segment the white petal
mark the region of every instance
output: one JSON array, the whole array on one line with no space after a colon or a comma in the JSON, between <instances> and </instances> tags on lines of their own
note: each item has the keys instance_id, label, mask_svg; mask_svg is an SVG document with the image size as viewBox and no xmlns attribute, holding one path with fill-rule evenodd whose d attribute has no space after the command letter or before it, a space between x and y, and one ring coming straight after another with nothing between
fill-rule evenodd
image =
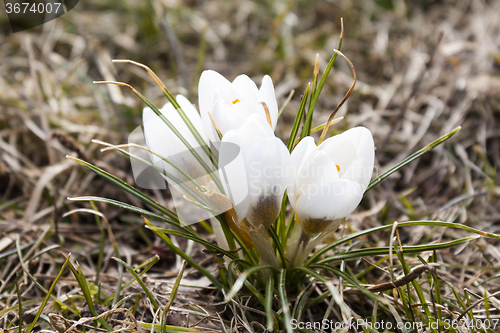
<instances>
[{"instance_id":1,"label":"white petal","mask_svg":"<svg viewBox=\"0 0 500 333\"><path fill-rule=\"evenodd\" d=\"M306 159L313 151L317 149L313 137L308 136L301 140L295 147L292 151L291 156L291 161L289 171L293 180L290 184L287 189L288 196L292 205L295 210L295 203L299 194L295 192L296 186L296 181L299 170L302 164Z\"/></svg>"},{"instance_id":2,"label":"white petal","mask_svg":"<svg viewBox=\"0 0 500 333\"><path fill-rule=\"evenodd\" d=\"M366 189L372 175L374 162L374 145L373 138L370 131L363 127L357 127L325 140L318 148L325 151L340 168L340 174L341 178L348 179L359 182L363 189Z\"/></svg>"},{"instance_id":3,"label":"white petal","mask_svg":"<svg viewBox=\"0 0 500 333\"><path fill-rule=\"evenodd\" d=\"M169 127L149 108L145 108L143 112L143 117L144 133L147 145L149 149L174 163L193 178L198 179L201 184L206 183L206 171L202 166L189 151L185 145ZM172 105L169 103L159 110L196 150L205 162L210 165L210 158L204 154L198 146L197 142ZM186 178L172 166L157 156L153 154L151 156L152 162L191 187L191 182ZM171 179L167 179L171 185L174 184Z\"/></svg>"},{"instance_id":4,"label":"white petal","mask_svg":"<svg viewBox=\"0 0 500 333\"><path fill-rule=\"evenodd\" d=\"M356 146L356 150L360 156L364 156L373 155L374 149L374 143L372 134L366 127L359 126L344 132L345 135L350 137L350 138Z\"/></svg>"},{"instance_id":5,"label":"white petal","mask_svg":"<svg viewBox=\"0 0 500 333\"><path fill-rule=\"evenodd\" d=\"M219 152L219 176L223 185L226 194L230 199L235 210L238 222L242 221L248 212L249 202L247 176L245 165L245 160L244 155L241 149L243 142L242 138L236 130L227 132L222 141Z\"/></svg>"},{"instance_id":6,"label":"white petal","mask_svg":"<svg viewBox=\"0 0 500 333\"><path fill-rule=\"evenodd\" d=\"M344 173L341 178L344 179L354 181L358 183L362 187L363 191L366 190L372 175L373 169L373 159L362 157L358 157L350 166Z\"/></svg>"},{"instance_id":7,"label":"white petal","mask_svg":"<svg viewBox=\"0 0 500 333\"><path fill-rule=\"evenodd\" d=\"M273 131L276 127L278 115L278 107L276 99L275 92L272 80L267 74L263 78L261 87L259 91L258 98L257 112L265 115L264 107L262 106L261 102L264 102L268 108L270 113Z\"/></svg>"},{"instance_id":8,"label":"white petal","mask_svg":"<svg viewBox=\"0 0 500 333\"><path fill-rule=\"evenodd\" d=\"M200 135L204 140L207 145L209 144L207 136L203 127L202 122L200 115L197 111L193 104L184 96L179 94L176 97L177 102L189 119Z\"/></svg>"},{"instance_id":9,"label":"white petal","mask_svg":"<svg viewBox=\"0 0 500 333\"><path fill-rule=\"evenodd\" d=\"M338 172L335 164L322 150L315 150L307 158L302 165L297 176L296 187L296 195L300 197L309 193L316 193L320 192L322 187L328 183L333 181L337 181L339 178Z\"/></svg>"},{"instance_id":10,"label":"white petal","mask_svg":"<svg viewBox=\"0 0 500 333\"><path fill-rule=\"evenodd\" d=\"M370 181L373 172L375 151L373 137L371 133L367 128L363 127L357 127L352 129L351 128L352 134L351 138L355 145L358 157L363 157L364 161L362 162L364 175L360 183L365 190Z\"/></svg>"},{"instance_id":11,"label":"white petal","mask_svg":"<svg viewBox=\"0 0 500 333\"><path fill-rule=\"evenodd\" d=\"M260 115L256 114L249 116L237 130L244 140L242 148L244 148L244 153L246 154L250 152L253 148L256 145L262 140L266 138L273 138L275 137L273 132L266 120Z\"/></svg>"},{"instance_id":12,"label":"white petal","mask_svg":"<svg viewBox=\"0 0 500 333\"><path fill-rule=\"evenodd\" d=\"M326 153L340 168L340 174L342 175L356 159L358 155L356 149L356 147L350 138L345 135L343 135L348 132L343 133L330 138L329 138L322 143L318 148Z\"/></svg>"},{"instance_id":13,"label":"white petal","mask_svg":"<svg viewBox=\"0 0 500 333\"><path fill-rule=\"evenodd\" d=\"M358 183L347 180L340 179L340 180L330 182L321 188L321 190L315 193L311 192L305 195L300 196L296 205L296 211L298 218L301 223L305 223L309 220L319 220L330 221L342 218L353 212L355 208L359 205L363 195L363 191Z\"/></svg>"},{"instance_id":14,"label":"white petal","mask_svg":"<svg viewBox=\"0 0 500 333\"><path fill-rule=\"evenodd\" d=\"M290 163L290 155L286 147L281 140L275 137L268 137L258 142L248 154L246 160L246 167L249 187L250 207L247 216L247 220L256 227L261 224L268 226L274 221L279 213L284 192L291 179L287 171L287 167Z\"/></svg>"},{"instance_id":15,"label":"white petal","mask_svg":"<svg viewBox=\"0 0 500 333\"><path fill-rule=\"evenodd\" d=\"M246 103L249 105L255 105L257 102L258 89L255 83L246 75L238 75L232 83L232 87L235 93L234 98L232 96L230 102L235 101L233 100L239 99L241 103Z\"/></svg>"},{"instance_id":16,"label":"white petal","mask_svg":"<svg viewBox=\"0 0 500 333\"><path fill-rule=\"evenodd\" d=\"M231 83L220 74L215 71L211 70L207 70L202 72L200 79L198 88L198 92L200 112L202 114L206 112L212 111L213 106L215 101L215 94L217 91L222 92L229 91L231 88Z\"/></svg>"},{"instance_id":17,"label":"white petal","mask_svg":"<svg viewBox=\"0 0 500 333\"><path fill-rule=\"evenodd\" d=\"M213 109L212 115L217 125L223 136L229 131L233 129L237 129L241 124L244 120L238 112L231 112L233 111L231 107L225 103L223 99L219 98L215 103ZM213 124L210 125L213 127Z\"/></svg>"}]
</instances>

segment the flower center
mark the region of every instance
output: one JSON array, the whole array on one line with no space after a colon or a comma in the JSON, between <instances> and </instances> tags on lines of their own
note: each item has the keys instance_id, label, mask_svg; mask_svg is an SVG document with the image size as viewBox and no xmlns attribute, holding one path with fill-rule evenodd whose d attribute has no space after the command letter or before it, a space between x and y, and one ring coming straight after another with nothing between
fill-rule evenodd
<instances>
[{"instance_id":1,"label":"flower center","mask_svg":"<svg viewBox=\"0 0 500 333\"><path fill-rule=\"evenodd\" d=\"M339 173L341 169L339 165L336 165L337 170Z\"/></svg>"},{"instance_id":2,"label":"flower center","mask_svg":"<svg viewBox=\"0 0 500 333\"><path fill-rule=\"evenodd\" d=\"M236 99L232 101L232 104L235 104L241 101L238 99Z\"/></svg>"}]
</instances>

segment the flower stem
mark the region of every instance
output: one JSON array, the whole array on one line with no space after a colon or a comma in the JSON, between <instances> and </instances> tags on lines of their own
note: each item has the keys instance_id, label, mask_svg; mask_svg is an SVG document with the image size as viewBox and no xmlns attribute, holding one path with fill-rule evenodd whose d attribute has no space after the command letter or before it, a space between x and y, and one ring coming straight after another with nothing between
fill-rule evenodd
<instances>
[{"instance_id":1,"label":"flower stem","mask_svg":"<svg viewBox=\"0 0 500 333\"><path fill-rule=\"evenodd\" d=\"M260 257L261 263L263 265L269 265L279 270L279 266L277 258L275 254L272 246L270 242L269 237L267 230L265 226L261 224L258 228L252 228L249 232L252 239L255 245L257 251Z\"/></svg>"}]
</instances>

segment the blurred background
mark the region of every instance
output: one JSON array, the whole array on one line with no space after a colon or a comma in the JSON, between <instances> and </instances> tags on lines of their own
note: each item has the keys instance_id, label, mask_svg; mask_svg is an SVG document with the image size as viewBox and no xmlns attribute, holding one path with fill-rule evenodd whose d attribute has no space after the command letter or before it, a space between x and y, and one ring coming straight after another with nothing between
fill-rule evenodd
<instances>
[{"instance_id":1,"label":"blurred background","mask_svg":"<svg viewBox=\"0 0 500 333\"><path fill-rule=\"evenodd\" d=\"M303 92L312 78L315 56L319 53L320 75L338 44L343 17L345 33L341 50L355 65L358 80L352 96L337 114L345 119L331 127L330 135L360 125L370 128L375 137L377 173L381 173L439 137L462 125L462 130L447 142L390 177L366 196L358 210L347 219L352 229L358 230L383 224L414 219L433 219L459 222L494 233L500 233L499 195L500 137L500 1L467 0L431 1L298 0L292 1L155 0L149 1L81 0L75 8L63 16L33 29L12 33L3 7L0 17L0 253L13 250L17 238L22 244L60 244L65 251L72 251L89 273L94 269L100 234L92 215L75 215L62 218L63 213L89 204L70 202L65 198L83 195L97 195L144 206L141 202L65 157L69 154L88 160L132 184L133 179L128 159L116 152L100 152L92 138L117 144L126 143L128 134L141 123L143 104L128 88L92 84L93 80L114 80L129 83L160 107L167 101L143 69L131 65L112 63L111 59L131 59L150 66L173 93L185 94L197 106L197 83L202 70L212 68L231 80L244 72L259 84L264 73L273 78L280 107L292 90L296 90L278 123L277 134L286 142ZM167 271L175 267L175 256L157 245L142 227L140 217L111 206L97 205L110 222L124 251L135 258L158 253L163 257L156 269ZM328 79L316 108L313 127L324 123L353 82L350 66L339 56ZM461 249L463 256L451 257L451 263L485 264L481 250L493 261L500 260L495 242L480 240L476 246ZM443 237L422 227L402 236L406 244ZM10 269L19 268L15 256L3 256L0 260L0 279L6 281ZM55 273L52 263L61 261L55 251L53 257L44 256L37 273ZM173 207L166 194L150 192L164 205ZM371 246L387 245L388 239L369 239ZM468 273L456 279L467 280Z\"/></svg>"}]
</instances>

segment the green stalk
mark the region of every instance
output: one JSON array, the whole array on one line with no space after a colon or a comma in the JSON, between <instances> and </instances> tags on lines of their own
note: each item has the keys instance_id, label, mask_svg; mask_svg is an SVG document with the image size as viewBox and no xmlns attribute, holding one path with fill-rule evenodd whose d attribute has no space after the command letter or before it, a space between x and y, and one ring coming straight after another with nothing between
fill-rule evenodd
<instances>
[{"instance_id":1,"label":"green stalk","mask_svg":"<svg viewBox=\"0 0 500 333\"><path fill-rule=\"evenodd\" d=\"M377 185L382 181L401 168L406 165L417 159L437 146L450 138L460 130L462 126L459 126L452 131L445 135L439 138L410 156L401 162L370 182L366 190L365 189L365 194L370 190Z\"/></svg>"},{"instance_id":2,"label":"green stalk","mask_svg":"<svg viewBox=\"0 0 500 333\"><path fill-rule=\"evenodd\" d=\"M314 91L310 101L305 123L300 136L301 139L309 135L310 135L314 108L328 76L338 55L336 52L331 58L318 84L317 88L313 89ZM337 49L340 51L342 45L343 35L343 19L341 22L342 29L341 27L341 33Z\"/></svg>"},{"instance_id":3,"label":"green stalk","mask_svg":"<svg viewBox=\"0 0 500 333\"><path fill-rule=\"evenodd\" d=\"M67 257L56 277L52 283L46 295L37 312L33 321L29 327L27 328L26 333L30 333L33 329L41 315L48 301L51 296L53 291L65 268L68 265L69 261L69 256ZM108 324L107 328L109 332L113 330ZM20 321L20 327L23 325ZM20 319L21 321L21 311L20 313ZM108 329L109 326L110 329ZM21 307L21 302L20 305Z\"/></svg>"}]
</instances>

